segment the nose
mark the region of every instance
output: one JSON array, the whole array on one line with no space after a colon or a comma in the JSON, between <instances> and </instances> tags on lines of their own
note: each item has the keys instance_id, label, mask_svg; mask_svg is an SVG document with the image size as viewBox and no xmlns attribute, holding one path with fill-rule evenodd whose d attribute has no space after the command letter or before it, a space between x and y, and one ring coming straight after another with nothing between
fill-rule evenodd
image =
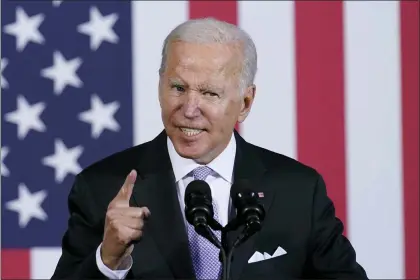
<instances>
[{"instance_id":1,"label":"nose","mask_svg":"<svg viewBox=\"0 0 420 280\"><path fill-rule=\"evenodd\" d=\"M185 95L184 103L182 108L184 116L187 118L194 118L199 117L201 113L199 105L199 101L200 101L198 97L195 93L191 92L189 92L189 93Z\"/></svg>"}]
</instances>

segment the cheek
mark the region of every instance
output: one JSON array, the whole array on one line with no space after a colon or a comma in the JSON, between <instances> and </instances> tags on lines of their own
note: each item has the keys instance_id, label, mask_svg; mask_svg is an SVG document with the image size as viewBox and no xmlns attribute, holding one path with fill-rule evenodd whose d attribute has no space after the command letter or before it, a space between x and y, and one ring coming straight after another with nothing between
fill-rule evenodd
<instances>
[{"instance_id":1,"label":"cheek","mask_svg":"<svg viewBox=\"0 0 420 280\"><path fill-rule=\"evenodd\" d=\"M216 106L211 106L211 108L207 108L205 116L211 124L213 128L216 131L226 132L225 131L230 129L232 125L232 123L236 123L234 110L230 110L232 109L227 106L226 105L222 106L219 104Z\"/></svg>"},{"instance_id":2,"label":"cheek","mask_svg":"<svg viewBox=\"0 0 420 280\"><path fill-rule=\"evenodd\" d=\"M239 115L240 108L240 104L241 103L230 100L226 107L224 116L227 122L232 123L232 122L236 123L238 115Z\"/></svg>"},{"instance_id":3,"label":"cheek","mask_svg":"<svg viewBox=\"0 0 420 280\"><path fill-rule=\"evenodd\" d=\"M169 95L165 95L161 97L161 104L162 112L165 116L169 116L173 114L180 106L181 108L181 103L178 96L178 98Z\"/></svg>"}]
</instances>

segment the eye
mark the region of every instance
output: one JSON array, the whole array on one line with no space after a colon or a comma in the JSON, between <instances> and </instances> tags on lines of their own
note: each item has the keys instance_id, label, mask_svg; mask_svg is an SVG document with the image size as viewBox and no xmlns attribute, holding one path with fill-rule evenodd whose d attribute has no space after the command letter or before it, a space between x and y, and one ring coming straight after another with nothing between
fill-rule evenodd
<instances>
[{"instance_id":1,"label":"eye","mask_svg":"<svg viewBox=\"0 0 420 280\"><path fill-rule=\"evenodd\" d=\"M220 96L216 93L209 91L204 92L205 95L208 95L212 97L216 97Z\"/></svg>"},{"instance_id":2,"label":"eye","mask_svg":"<svg viewBox=\"0 0 420 280\"><path fill-rule=\"evenodd\" d=\"M174 89L179 92L185 92L185 88L183 86L179 85L172 85L171 88Z\"/></svg>"}]
</instances>

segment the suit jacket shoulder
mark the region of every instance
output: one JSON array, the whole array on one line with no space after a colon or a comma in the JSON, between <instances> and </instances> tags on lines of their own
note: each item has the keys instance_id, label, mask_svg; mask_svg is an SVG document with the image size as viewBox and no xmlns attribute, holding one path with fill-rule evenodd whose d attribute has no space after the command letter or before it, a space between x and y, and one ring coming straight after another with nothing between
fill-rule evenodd
<instances>
[{"instance_id":1,"label":"suit jacket shoulder","mask_svg":"<svg viewBox=\"0 0 420 280\"><path fill-rule=\"evenodd\" d=\"M295 182L304 182L307 184L296 184L302 187L307 188L309 187L308 182L313 182L312 188L316 183L322 176L315 168L283 154L275 152L259 146L246 142L247 149L250 153L254 153L264 166L266 170L268 176L277 176L281 175L283 179L286 179Z\"/></svg>"},{"instance_id":2,"label":"suit jacket shoulder","mask_svg":"<svg viewBox=\"0 0 420 280\"><path fill-rule=\"evenodd\" d=\"M142 161L146 161L150 160L150 150L154 145L153 140L126 149L115 153L97 161L86 167L80 174L82 176L86 178L90 178L98 175L105 176L120 175L124 173L128 174L131 170L137 167Z\"/></svg>"}]
</instances>

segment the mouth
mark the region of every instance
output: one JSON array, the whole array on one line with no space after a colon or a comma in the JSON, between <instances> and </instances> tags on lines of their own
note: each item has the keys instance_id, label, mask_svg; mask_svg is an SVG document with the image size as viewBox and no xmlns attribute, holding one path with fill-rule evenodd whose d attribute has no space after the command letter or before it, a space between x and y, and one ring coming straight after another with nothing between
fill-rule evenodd
<instances>
[{"instance_id":1,"label":"mouth","mask_svg":"<svg viewBox=\"0 0 420 280\"><path fill-rule=\"evenodd\" d=\"M180 129L183 133L185 136L190 137L196 136L203 132L204 130L205 129L190 128L180 127Z\"/></svg>"}]
</instances>

